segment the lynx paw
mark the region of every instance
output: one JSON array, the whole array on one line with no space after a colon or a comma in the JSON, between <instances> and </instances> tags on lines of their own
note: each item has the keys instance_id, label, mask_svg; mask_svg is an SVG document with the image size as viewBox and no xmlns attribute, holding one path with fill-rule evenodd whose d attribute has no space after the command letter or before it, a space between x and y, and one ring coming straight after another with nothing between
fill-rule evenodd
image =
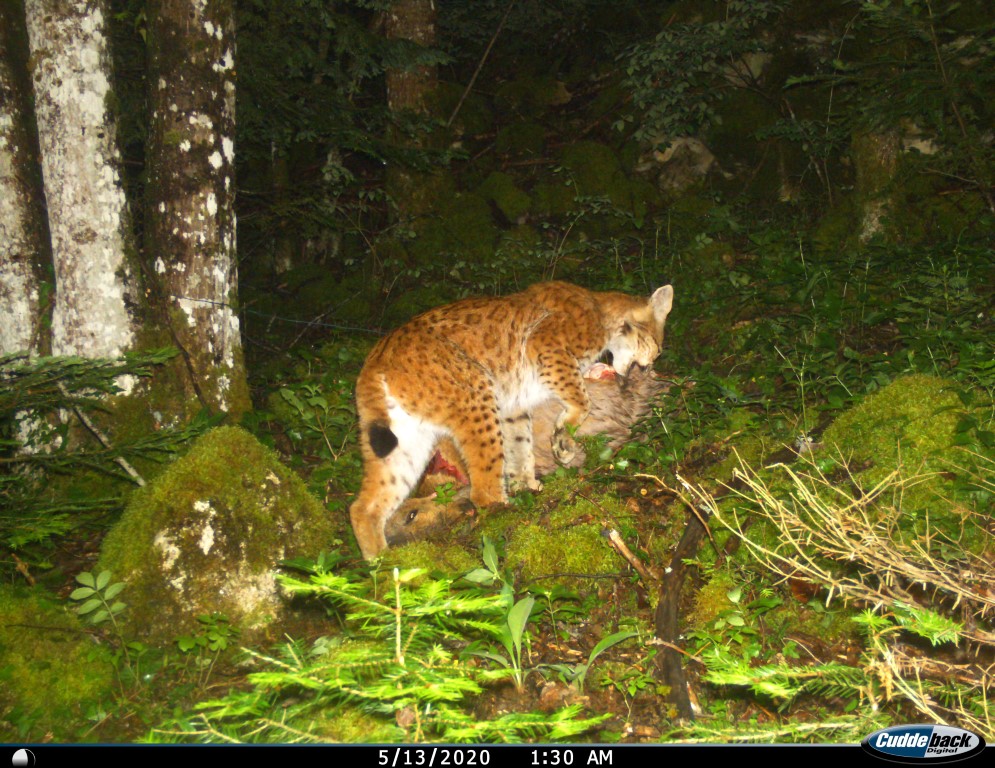
<instances>
[{"instance_id":1,"label":"lynx paw","mask_svg":"<svg viewBox=\"0 0 995 768\"><path fill-rule=\"evenodd\" d=\"M530 478L526 477L508 478L508 491L511 496L523 491L540 492L543 488L543 483L534 477Z\"/></svg>"},{"instance_id":2,"label":"lynx paw","mask_svg":"<svg viewBox=\"0 0 995 768\"><path fill-rule=\"evenodd\" d=\"M571 436L567 430L562 428L557 430L553 437L552 448L554 456L559 463L565 466L576 465L578 458L582 464L585 455L584 450L580 444Z\"/></svg>"}]
</instances>

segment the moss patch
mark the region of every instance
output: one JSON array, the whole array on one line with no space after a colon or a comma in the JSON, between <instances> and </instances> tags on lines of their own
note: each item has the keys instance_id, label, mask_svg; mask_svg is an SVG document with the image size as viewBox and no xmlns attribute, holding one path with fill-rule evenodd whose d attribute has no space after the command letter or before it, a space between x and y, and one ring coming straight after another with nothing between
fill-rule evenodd
<instances>
[{"instance_id":1,"label":"moss patch","mask_svg":"<svg viewBox=\"0 0 995 768\"><path fill-rule=\"evenodd\" d=\"M624 567L623 562L602 535L603 521L607 519L615 524L631 522L631 513L625 509L614 495L606 494L596 500L597 505L585 499L561 503L539 522L519 512L519 524L507 532L506 563L524 584L539 578L564 574L553 582L576 583L569 575L596 575L616 573ZM568 498L556 485L560 483L567 485L575 481L571 478L551 476L543 495L552 498Z\"/></svg>"},{"instance_id":2,"label":"moss patch","mask_svg":"<svg viewBox=\"0 0 995 768\"><path fill-rule=\"evenodd\" d=\"M114 673L109 649L96 644L82 629L77 617L62 604L37 591L0 585L0 742L40 741L47 737L60 741L80 739L78 724L112 696Z\"/></svg>"},{"instance_id":3,"label":"moss patch","mask_svg":"<svg viewBox=\"0 0 995 768\"><path fill-rule=\"evenodd\" d=\"M479 555L469 552L460 546L426 540L416 542L399 547L392 547L385 551L383 563L386 568L398 567L403 568L423 568L429 573L440 571L452 577L461 575L480 565Z\"/></svg>"},{"instance_id":4,"label":"moss patch","mask_svg":"<svg viewBox=\"0 0 995 768\"><path fill-rule=\"evenodd\" d=\"M531 205L530 197L516 185L512 176L502 172L492 172L477 191L480 195L495 205L509 222L516 222L528 212Z\"/></svg>"},{"instance_id":5,"label":"moss patch","mask_svg":"<svg viewBox=\"0 0 995 768\"><path fill-rule=\"evenodd\" d=\"M454 258L474 262L486 262L492 255L498 232L491 215L490 203L480 195L469 193L455 196L439 206L437 215L421 217L411 223L415 236L407 250L414 267L444 266L451 264Z\"/></svg>"},{"instance_id":6,"label":"moss patch","mask_svg":"<svg viewBox=\"0 0 995 768\"><path fill-rule=\"evenodd\" d=\"M502 127L498 132L495 139L495 149L499 154L526 157L541 157L545 146L545 129L540 125L530 122L518 122Z\"/></svg>"}]
</instances>

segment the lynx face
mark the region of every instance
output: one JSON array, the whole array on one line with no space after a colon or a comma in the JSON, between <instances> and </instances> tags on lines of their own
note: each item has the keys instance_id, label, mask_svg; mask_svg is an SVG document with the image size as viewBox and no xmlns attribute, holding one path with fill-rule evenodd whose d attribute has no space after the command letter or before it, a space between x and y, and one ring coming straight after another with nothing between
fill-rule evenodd
<instances>
[{"instance_id":1,"label":"lynx face","mask_svg":"<svg viewBox=\"0 0 995 768\"><path fill-rule=\"evenodd\" d=\"M384 525L422 476L440 438L450 438L463 456L470 485L470 501L478 507L507 501L507 490L541 489L536 476L531 414L542 404L556 399L564 406L553 427L552 452L560 463L569 463L580 450L569 433L587 418L591 404L581 376L604 353L611 350L617 371L652 364L660 350L666 318L672 306L673 287L661 287L648 300L617 293L594 292L562 282L536 284L521 293L503 298L466 300L425 312L381 340L369 356L356 384L364 474L361 490L349 513L364 557L373 559L386 545Z\"/></svg>"}]
</instances>

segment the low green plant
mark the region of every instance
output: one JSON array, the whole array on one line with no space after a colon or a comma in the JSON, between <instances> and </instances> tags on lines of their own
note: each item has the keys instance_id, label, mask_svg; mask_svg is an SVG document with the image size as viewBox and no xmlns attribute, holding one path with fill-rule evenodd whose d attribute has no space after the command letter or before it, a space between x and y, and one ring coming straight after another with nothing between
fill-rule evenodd
<instances>
[{"instance_id":1,"label":"low green plant","mask_svg":"<svg viewBox=\"0 0 995 768\"><path fill-rule=\"evenodd\" d=\"M424 569L392 570L386 580L380 571L337 573L298 561L294 565L305 570L304 577L286 575L279 578L289 592L300 597L317 598L339 613L347 634L343 638L321 639L310 648L290 640L275 655L249 651L248 655L261 668L248 676L252 687L197 705L193 713L171 720L150 735L155 739L170 738L180 741L262 741L317 742L329 740L328 727L358 713L372 721L358 739L368 738L369 728L376 727L379 740L463 742L572 739L605 718L582 718L577 705L551 713L506 713L485 721L468 712L468 699L482 692L485 686L512 675L510 668L490 669L462 660L458 651L468 640L505 637L521 653L523 632L529 614L531 597L509 606L494 546L485 547L485 565L460 580L430 576ZM502 592L482 588L485 573L502 584Z\"/></svg>"},{"instance_id":2,"label":"low green plant","mask_svg":"<svg viewBox=\"0 0 995 768\"><path fill-rule=\"evenodd\" d=\"M195 657L195 666L197 670L197 685L202 688L206 686L216 664L222 653L228 649L239 634L237 628L232 627L227 617L219 613L196 617L202 628L195 634L182 636L176 639L177 646L182 654Z\"/></svg>"},{"instance_id":3,"label":"low green plant","mask_svg":"<svg viewBox=\"0 0 995 768\"><path fill-rule=\"evenodd\" d=\"M535 597L527 596L515 602L513 585L499 568L496 548L492 540L485 536L483 540L483 558L486 568L476 569L465 577L476 584L489 585L496 583L501 584L500 599L506 610L502 620L497 625L496 637L505 651L505 656L490 643L487 648L475 647L468 649L467 653L494 661L509 671L517 689L522 691L527 673L522 664L522 651L526 627L530 619L535 603Z\"/></svg>"},{"instance_id":4,"label":"low green plant","mask_svg":"<svg viewBox=\"0 0 995 768\"><path fill-rule=\"evenodd\" d=\"M541 665L558 673L563 680L576 686L579 692L583 692L587 676L595 660L606 650L630 638L637 637L639 633L631 630L624 630L609 635L601 639L592 650L586 662L581 662L573 665L560 663Z\"/></svg>"},{"instance_id":5,"label":"low green plant","mask_svg":"<svg viewBox=\"0 0 995 768\"><path fill-rule=\"evenodd\" d=\"M125 602L116 599L127 585L123 582L112 582L112 575L110 571L105 570L96 575L91 572L84 571L76 576L76 581L81 585L70 594L69 599L76 602L76 613L94 626L109 625L117 643L117 647L112 658L118 675L118 683L123 686L125 677L136 682L142 679L141 661L149 649L142 643L128 640L125 636L121 625L117 619L128 608Z\"/></svg>"}]
</instances>

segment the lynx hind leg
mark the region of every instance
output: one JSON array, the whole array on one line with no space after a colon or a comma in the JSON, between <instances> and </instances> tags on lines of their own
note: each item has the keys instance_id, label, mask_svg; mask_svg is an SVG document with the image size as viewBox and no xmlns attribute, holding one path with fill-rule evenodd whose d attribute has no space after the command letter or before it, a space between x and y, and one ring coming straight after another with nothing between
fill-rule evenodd
<instances>
[{"instance_id":1,"label":"lynx hind leg","mask_svg":"<svg viewBox=\"0 0 995 768\"><path fill-rule=\"evenodd\" d=\"M501 419L501 433L504 446L504 459L505 463L504 474L509 494L514 494L525 490L542 491L542 484L536 477L536 460L533 441L533 420L530 412L524 411Z\"/></svg>"},{"instance_id":2,"label":"lynx hind leg","mask_svg":"<svg viewBox=\"0 0 995 768\"><path fill-rule=\"evenodd\" d=\"M408 496L420 478L432 455L437 437L437 431L428 425L418 426L411 420L405 424L403 419L392 418L390 431L397 439L397 445L384 457L378 456L370 446L370 427L364 427L363 444L364 474L360 491L350 510L352 526L364 558L369 560L378 556L387 545L385 530L386 523Z\"/></svg>"}]
</instances>

